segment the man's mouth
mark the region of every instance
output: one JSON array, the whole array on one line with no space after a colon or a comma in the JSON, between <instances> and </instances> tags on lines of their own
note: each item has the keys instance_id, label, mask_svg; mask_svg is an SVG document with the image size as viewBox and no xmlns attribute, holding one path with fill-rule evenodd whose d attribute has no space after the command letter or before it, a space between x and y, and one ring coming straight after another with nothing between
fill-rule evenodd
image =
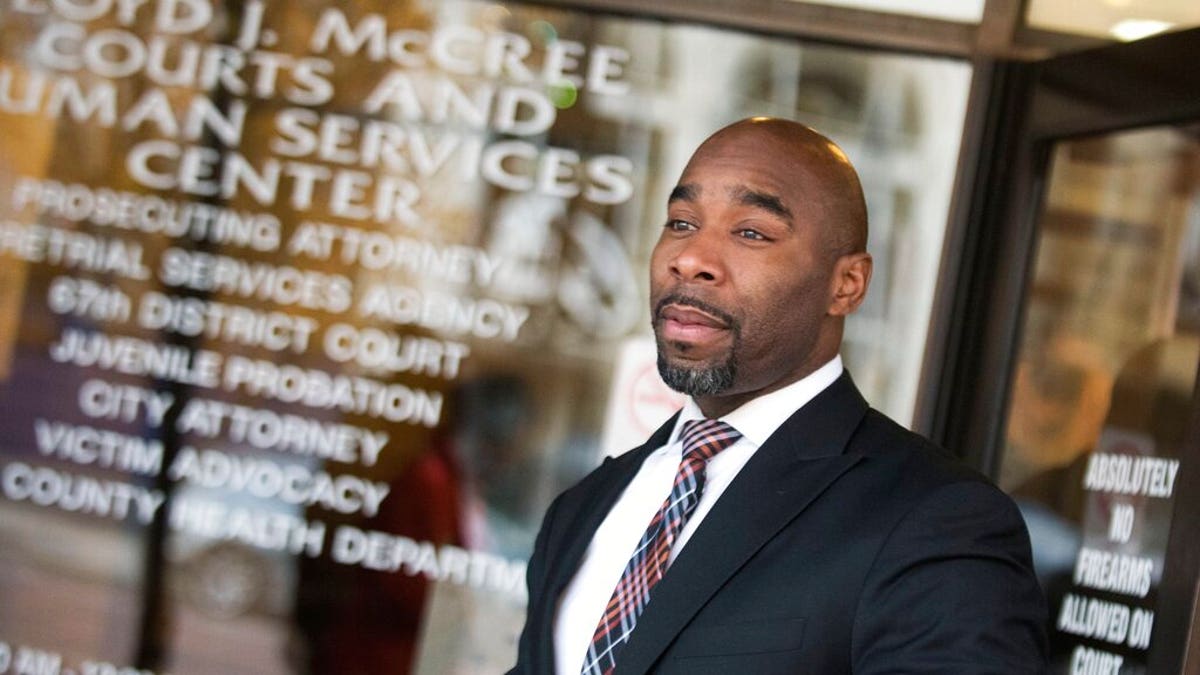
<instances>
[{"instance_id":1,"label":"man's mouth","mask_svg":"<svg viewBox=\"0 0 1200 675\"><path fill-rule=\"evenodd\" d=\"M671 298L665 298L659 305L657 313L660 339L685 343L706 343L717 339L733 328L732 318L715 308L700 308L695 301Z\"/></svg>"}]
</instances>

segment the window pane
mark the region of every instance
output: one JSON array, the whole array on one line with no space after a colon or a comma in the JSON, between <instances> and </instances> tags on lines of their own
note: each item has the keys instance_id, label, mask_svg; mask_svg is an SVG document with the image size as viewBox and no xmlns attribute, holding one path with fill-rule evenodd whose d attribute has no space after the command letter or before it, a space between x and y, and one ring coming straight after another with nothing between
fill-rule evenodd
<instances>
[{"instance_id":1,"label":"window pane","mask_svg":"<svg viewBox=\"0 0 1200 675\"><path fill-rule=\"evenodd\" d=\"M178 673L496 673L509 664L524 607L522 569L548 501L612 452L640 443L679 403L656 379L650 340L646 266L674 181L692 149L715 128L748 115L781 115L805 121L841 142L861 170L871 211L875 280L869 302L847 327L846 362L874 403L904 421L912 414L970 74L964 63L828 47L684 24L492 3L317 2L217 3L195 0L159 14L149 2L129 16L82 3L14 3L0 25L0 322L0 647L35 649L78 673L110 664Z\"/></svg>"},{"instance_id":2,"label":"window pane","mask_svg":"<svg viewBox=\"0 0 1200 675\"><path fill-rule=\"evenodd\" d=\"M1139 631L1156 607L1181 446L1191 409L1200 348L1200 301L1197 253L1200 249L1200 148L1193 129L1154 128L1060 143L1055 152L1011 400L1001 484L1018 498L1030 526L1038 572L1051 598L1051 632L1057 672L1068 672L1069 662L1122 658L1128 667L1145 663L1148 636ZM1124 616L1112 634L1090 635L1087 615Z\"/></svg>"},{"instance_id":3,"label":"window pane","mask_svg":"<svg viewBox=\"0 0 1200 675\"><path fill-rule=\"evenodd\" d=\"M941 0L921 2L913 0L801 0L809 4L818 4L838 6L874 11L886 12L968 23L979 23L982 18L984 6L983 0Z\"/></svg>"}]
</instances>

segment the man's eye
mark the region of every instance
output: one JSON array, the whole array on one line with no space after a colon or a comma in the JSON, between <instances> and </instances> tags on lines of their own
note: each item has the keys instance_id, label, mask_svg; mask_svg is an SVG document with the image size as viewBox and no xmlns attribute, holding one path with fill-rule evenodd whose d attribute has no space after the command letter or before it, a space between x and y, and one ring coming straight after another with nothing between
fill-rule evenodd
<instances>
[{"instance_id":1,"label":"man's eye","mask_svg":"<svg viewBox=\"0 0 1200 675\"><path fill-rule=\"evenodd\" d=\"M746 228L737 231L737 233L740 237L752 240L759 240L763 241L768 240L766 236L756 230Z\"/></svg>"},{"instance_id":2,"label":"man's eye","mask_svg":"<svg viewBox=\"0 0 1200 675\"><path fill-rule=\"evenodd\" d=\"M673 231L685 231L695 229L695 226L691 223L681 220L673 219L667 221L666 228Z\"/></svg>"}]
</instances>

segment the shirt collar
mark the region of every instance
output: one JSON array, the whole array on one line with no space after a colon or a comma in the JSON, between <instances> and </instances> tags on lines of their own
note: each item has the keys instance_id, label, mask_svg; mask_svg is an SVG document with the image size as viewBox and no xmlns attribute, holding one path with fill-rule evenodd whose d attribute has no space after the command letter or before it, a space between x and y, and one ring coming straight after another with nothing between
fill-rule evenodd
<instances>
[{"instance_id":1,"label":"shirt collar","mask_svg":"<svg viewBox=\"0 0 1200 675\"><path fill-rule=\"evenodd\" d=\"M775 391L757 397L719 418L735 428L747 440L759 447L793 414L823 391L841 376L844 370L840 355L836 355L833 359L803 378ZM705 418L693 398L689 398L682 409L667 446L674 444L681 435L683 422Z\"/></svg>"}]
</instances>

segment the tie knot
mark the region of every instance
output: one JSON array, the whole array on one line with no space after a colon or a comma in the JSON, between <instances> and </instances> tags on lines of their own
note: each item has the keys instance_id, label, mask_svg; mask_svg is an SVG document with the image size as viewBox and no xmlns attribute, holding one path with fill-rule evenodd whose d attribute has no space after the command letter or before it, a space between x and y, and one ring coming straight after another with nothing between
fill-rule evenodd
<instances>
[{"instance_id":1,"label":"tie knot","mask_svg":"<svg viewBox=\"0 0 1200 675\"><path fill-rule=\"evenodd\" d=\"M683 447L683 459L698 458L706 461L738 440L741 436L740 432L721 420L711 419L685 421L681 436Z\"/></svg>"}]
</instances>

